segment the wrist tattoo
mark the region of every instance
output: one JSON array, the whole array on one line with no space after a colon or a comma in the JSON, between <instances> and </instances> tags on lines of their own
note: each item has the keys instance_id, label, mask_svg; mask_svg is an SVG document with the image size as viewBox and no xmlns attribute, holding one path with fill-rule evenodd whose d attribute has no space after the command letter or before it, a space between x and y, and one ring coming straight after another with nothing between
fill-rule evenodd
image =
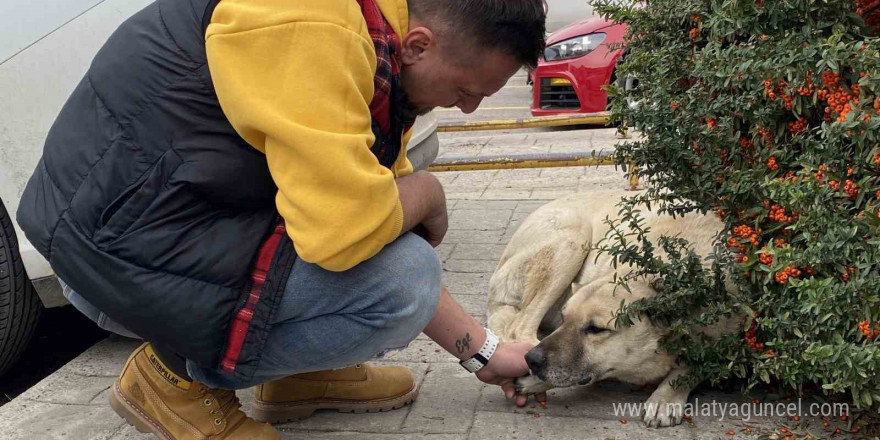
<instances>
[{"instance_id":1,"label":"wrist tattoo","mask_svg":"<svg viewBox=\"0 0 880 440\"><path fill-rule=\"evenodd\" d=\"M459 354L460 354L471 348L470 347L470 343L472 339L470 334L466 332L466 337L456 340L456 347Z\"/></svg>"}]
</instances>

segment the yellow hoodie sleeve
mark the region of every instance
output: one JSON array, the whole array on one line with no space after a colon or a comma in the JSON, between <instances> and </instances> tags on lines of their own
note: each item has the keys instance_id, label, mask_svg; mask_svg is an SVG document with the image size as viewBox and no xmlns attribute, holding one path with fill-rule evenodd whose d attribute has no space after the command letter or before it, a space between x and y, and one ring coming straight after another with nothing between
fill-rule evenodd
<instances>
[{"instance_id":1,"label":"yellow hoodie sleeve","mask_svg":"<svg viewBox=\"0 0 880 440\"><path fill-rule=\"evenodd\" d=\"M367 34L356 2L331 0L315 3L324 6L323 14L309 7L291 7L289 0L266 0L262 1L224 0L217 7L206 37L207 57L216 92L225 114L240 135L250 144L266 154L270 171L279 189L276 204L300 258L333 271L344 271L371 257L401 234L402 209L392 171L380 165L369 149L373 142L369 104L372 97L376 60L372 42ZM304 10L311 22L283 16L285 10Z\"/></svg>"}]
</instances>

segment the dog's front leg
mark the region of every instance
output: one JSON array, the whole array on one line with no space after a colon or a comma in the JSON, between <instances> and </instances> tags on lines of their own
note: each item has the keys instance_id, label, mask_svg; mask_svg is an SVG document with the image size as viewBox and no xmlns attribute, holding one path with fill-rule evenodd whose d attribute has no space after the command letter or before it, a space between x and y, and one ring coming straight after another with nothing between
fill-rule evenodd
<instances>
[{"instance_id":1,"label":"dog's front leg","mask_svg":"<svg viewBox=\"0 0 880 440\"><path fill-rule=\"evenodd\" d=\"M670 373L659 385L645 403L642 410L643 414L643 420L648 427L663 427L674 426L680 424L683 418L685 405L688 397L692 389L691 387L681 387L675 390L670 384L676 379L687 372L686 367L678 367L673 369Z\"/></svg>"}]
</instances>

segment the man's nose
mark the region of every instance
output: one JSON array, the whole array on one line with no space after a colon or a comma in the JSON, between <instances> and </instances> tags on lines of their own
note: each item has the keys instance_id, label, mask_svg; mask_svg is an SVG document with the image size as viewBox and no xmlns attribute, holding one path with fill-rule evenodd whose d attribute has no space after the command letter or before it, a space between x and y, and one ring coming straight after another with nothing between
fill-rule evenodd
<instances>
[{"instance_id":1,"label":"man's nose","mask_svg":"<svg viewBox=\"0 0 880 440\"><path fill-rule=\"evenodd\" d=\"M541 378L543 375L546 368L547 361L546 354L543 348L539 346L536 346L527 353L525 357L528 366L533 374Z\"/></svg>"}]
</instances>

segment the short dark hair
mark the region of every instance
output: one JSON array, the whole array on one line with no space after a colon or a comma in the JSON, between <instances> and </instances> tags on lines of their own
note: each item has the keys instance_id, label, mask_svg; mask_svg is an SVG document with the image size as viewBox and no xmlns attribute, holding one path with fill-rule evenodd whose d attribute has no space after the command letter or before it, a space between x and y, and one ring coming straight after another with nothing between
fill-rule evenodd
<instances>
[{"instance_id":1,"label":"short dark hair","mask_svg":"<svg viewBox=\"0 0 880 440\"><path fill-rule=\"evenodd\" d=\"M411 15L429 23L442 23L451 34L460 35L462 39L472 39L474 47L496 48L514 57L525 66L535 67L544 49L545 33L545 15L542 0L408 0L408 6Z\"/></svg>"}]
</instances>

